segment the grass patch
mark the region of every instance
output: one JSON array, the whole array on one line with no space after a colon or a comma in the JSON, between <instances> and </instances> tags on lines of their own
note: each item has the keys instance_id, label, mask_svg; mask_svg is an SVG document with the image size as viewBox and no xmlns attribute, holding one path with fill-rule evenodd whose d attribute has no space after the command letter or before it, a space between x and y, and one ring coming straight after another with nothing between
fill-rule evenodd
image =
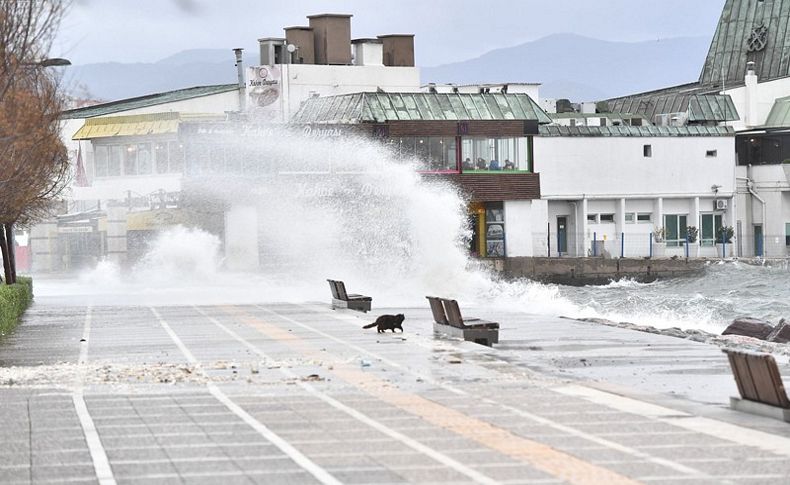
<instances>
[{"instance_id":1,"label":"grass patch","mask_svg":"<svg viewBox=\"0 0 790 485\"><path fill-rule=\"evenodd\" d=\"M17 277L17 283L12 285L0 284L0 337L8 334L15 328L21 316L30 305L33 299L32 279L28 277Z\"/></svg>"}]
</instances>

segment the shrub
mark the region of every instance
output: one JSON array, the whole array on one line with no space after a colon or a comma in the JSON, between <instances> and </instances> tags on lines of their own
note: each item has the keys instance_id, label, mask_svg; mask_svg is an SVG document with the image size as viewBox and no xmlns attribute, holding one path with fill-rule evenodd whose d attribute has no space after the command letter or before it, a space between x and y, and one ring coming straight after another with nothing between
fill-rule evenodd
<instances>
[{"instance_id":1,"label":"shrub","mask_svg":"<svg viewBox=\"0 0 790 485\"><path fill-rule=\"evenodd\" d=\"M665 231L663 227L659 227L657 225L654 229L653 235L655 242L660 243L664 241Z\"/></svg>"},{"instance_id":2,"label":"shrub","mask_svg":"<svg viewBox=\"0 0 790 485\"><path fill-rule=\"evenodd\" d=\"M687 226L687 232L688 242L690 243L694 243L697 241L698 237L698 228L694 226Z\"/></svg>"},{"instance_id":3,"label":"shrub","mask_svg":"<svg viewBox=\"0 0 790 485\"><path fill-rule=\"evenodd\" d=\"M20 317L30 305L33 299L32 279L27 277L18 277L16 284L10 285L0 284L0 336L3 336L12 331L17 324Z\"/></svg>"},{"instance_id":4,"label":"shrub","mask_svg":"<svg viewBox=\"0 0 790 485\"><path fill-rule=\"evenodd\" d=\"M716 243L720 243L723 241L726 243L730 243L734 235L734 230L732 226L723 226L718 228L717 232Z\"/></svg>"}]
</instances>

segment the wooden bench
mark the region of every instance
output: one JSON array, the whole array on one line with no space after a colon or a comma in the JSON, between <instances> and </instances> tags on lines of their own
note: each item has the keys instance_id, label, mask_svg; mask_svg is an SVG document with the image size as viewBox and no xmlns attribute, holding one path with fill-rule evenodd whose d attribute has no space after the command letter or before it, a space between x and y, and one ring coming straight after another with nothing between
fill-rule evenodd
<instances>
[{"instance_id":1,"label":"wooden bench","mask_svg":"<svg viewBox=\"0 0 790 485\"><path fill-rule=\"evenodd\" d=\"M463 320L459 306L456 300L427 296L434 319L434 331L443 334L488 346L498 343L499 324L474 318Z\"/></svg>"},{"instance_id":2,"label":"wooden bench","mask_svg":"<svg viewBox=\"0 0 790 485\"><path fill-rule=\"evenodd\" d=\"M356 294L348 294L345 288L343 281L328 279L332 296L332 309L341 308L345 308L358 311L367 312L371 310L372 297Z\"/></svg>"},{"instance_id":3,"label":"wooden bench","mask_svg":"<svg viewBox=\"0 0 790 485\"><path fill-rule=\"evenodd\" d=\"M786 394L779 370L775 360L770 354L762 354L753 352L724 349L723 351L728 357L740 396L740 398L731 397L730 402L731 408L745 412L780 419L790 423L790 400Z\"/></svg>"}]
</instances>

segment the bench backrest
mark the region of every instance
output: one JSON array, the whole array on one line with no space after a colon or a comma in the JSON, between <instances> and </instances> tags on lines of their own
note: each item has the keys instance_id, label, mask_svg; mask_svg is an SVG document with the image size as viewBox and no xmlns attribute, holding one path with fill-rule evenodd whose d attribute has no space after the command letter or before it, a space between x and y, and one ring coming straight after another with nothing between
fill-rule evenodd
<instances>
[{"instance_id":1,"label":"bench backrest","mask_svg":"<svg viewBox=\"0 0 790 485\"><path fill-rule=\"evenodd\" d=\"M772 355L724 349L727 355L734 375L739 392L742 398L784 408L790 410L790 404L776 363Z\"/></svg>"},{"instance_id":2,"label":"bench backrest","mask_svg":"<svg viewBox=\"0 0 790 485\"><path fill-rule=\"evenodd\" d=\"M338 293L337 286L337 282L334 280L329 279L326 281L328 281L332 295L334 299L340 299Z\"/></svg>"},{"instance_id":3,"label":"bench backrest","mask_svg":"<svg viewBox=\"0 0 790 485\"><path fill-rule=\"evenodd\" d=\"M451 326L462 328L464 327L464 323L461 314L459 306L456 300L450 299L443 299L444 308L447 316L448 322Z\"/></svg>"},{"instance_id":4,"label":"bench backrest","mask_svg":"<svg viewBox=\"0 0 790 485\"><path fill-rule=\"evenodd\" d=\"M433 314L434 321L439 324L447 325L448 323L447 317L443 306L441 298L435 297L426 296L429 302L431 310Z\"/></svg>"},{"instance_id":5,"label":"bench backrest","mask_svg":"<svg viewBox=\"0 0 790 485\"><path fill-rule=\"evenodd\" d=\"M335 286L337 291L338 297L336 297L340 300L348 301L348 295L345 288L344 282L339 280L335 280Z\"/></svg>"}]
</instances>

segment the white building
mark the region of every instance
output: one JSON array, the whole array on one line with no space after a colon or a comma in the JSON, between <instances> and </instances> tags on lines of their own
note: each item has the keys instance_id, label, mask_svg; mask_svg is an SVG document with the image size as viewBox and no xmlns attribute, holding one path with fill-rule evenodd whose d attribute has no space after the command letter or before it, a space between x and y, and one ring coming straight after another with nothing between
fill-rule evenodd
<instances>
[{"instance_id":1,"label":"white building","mask_svg":"<svg viewBox=\"0 0 790 485\"><path fill-rule=\"evenodd\" d=\"M591 127L570 127L551 125L540 127L540 136L535 138L535 169L540 175L544 218L535 218L533 226L541 243L535 254L580 256L607 253L613 257L686 256L686 231L688 226L695 226L700 232L698 244L689 244L689 256L717 256L714 244L716 222L730 220L734 190L734 133L731 129L715 127L686 127L660 128L651 126ZM653 236L662 227L665 232L666 253Z\"/></svg>"}]
</instances>

